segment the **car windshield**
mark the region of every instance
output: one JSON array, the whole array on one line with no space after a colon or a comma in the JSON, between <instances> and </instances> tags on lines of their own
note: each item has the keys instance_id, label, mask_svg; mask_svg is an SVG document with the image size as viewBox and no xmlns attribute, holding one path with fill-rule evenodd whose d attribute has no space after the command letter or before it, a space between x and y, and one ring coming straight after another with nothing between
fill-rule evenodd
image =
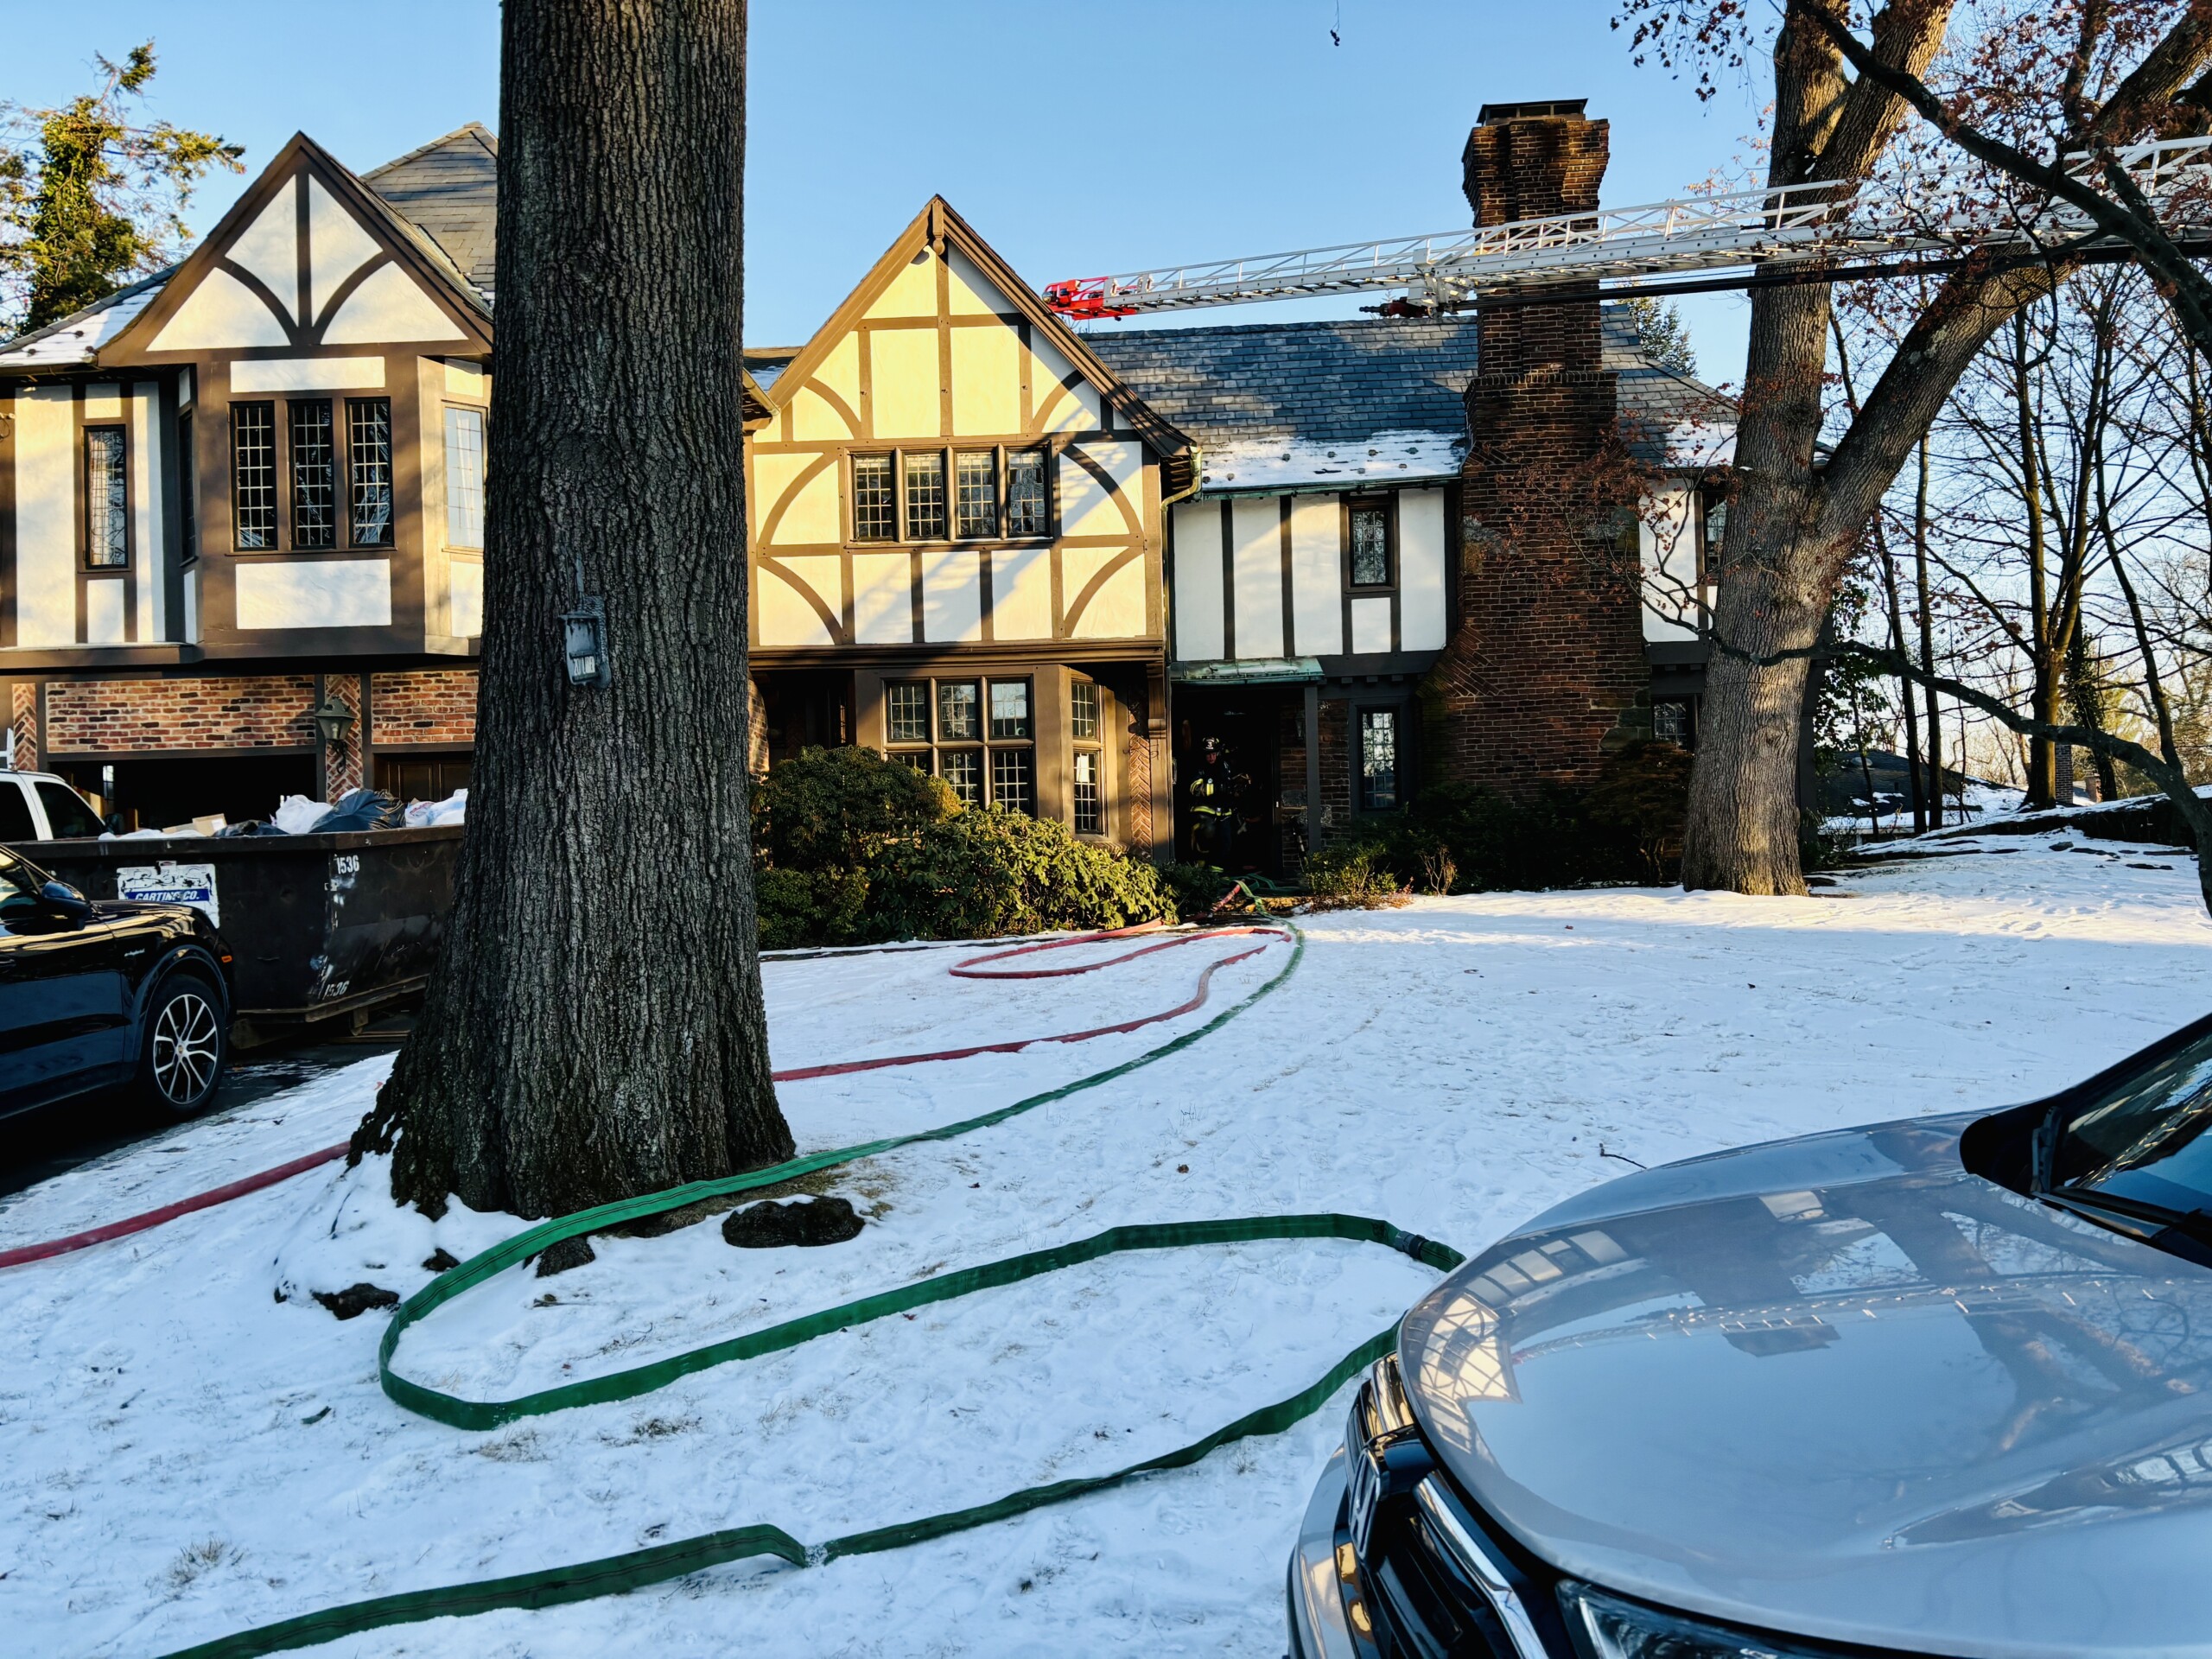
<instances>
[{"instance_id":1,"label":"car windshield","mask_svg":"<svg viewBox=\"0 0 2212 1659\"><path fill-rule=\"evenodd\" d=\"M2092 1202L2101 1195L2185 1217L2212 1211L2212 1140L2204 1134L2212 1125L2212 1036L2203 1037L2133 1075L2075 1111L2064 1123L2053 1152L2053 1185Z\"/></svg>"}]
</instances>

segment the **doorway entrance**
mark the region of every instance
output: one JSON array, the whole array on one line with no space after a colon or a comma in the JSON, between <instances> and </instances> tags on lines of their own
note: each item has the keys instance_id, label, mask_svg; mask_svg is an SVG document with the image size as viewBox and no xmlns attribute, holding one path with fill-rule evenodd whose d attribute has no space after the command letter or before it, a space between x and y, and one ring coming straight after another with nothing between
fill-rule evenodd
<instances>
[{"instance_id":1,"label":"doorway entrance","mask_svg":"<svg viewBox=\"0 0 2212 1659\"><path fill-rule=\"evenodd\" d=\"M1279 880L1285 873L1285 833L1281 785L1287 750L1293 749L1303 793L1302 688L1268 685L1219 687L1179 686L1174 702L1177 856L1182 860L1214 865L1232 875L1259 874Z\"/></svg>"}]
</instances>

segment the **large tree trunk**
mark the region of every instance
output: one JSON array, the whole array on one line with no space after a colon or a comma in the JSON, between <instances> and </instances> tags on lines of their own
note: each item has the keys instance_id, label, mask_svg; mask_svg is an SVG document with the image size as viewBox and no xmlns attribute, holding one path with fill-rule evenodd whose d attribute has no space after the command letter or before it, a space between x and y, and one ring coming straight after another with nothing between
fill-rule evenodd
<instances>
[{"instance_id":1,"label":"large tree trunk","mask_svg":"<svg viewBox=\"0 0 2212 1659\"><path fill-rule=\"evenodd\" d=\"M394 1192L435 1211L451 1192L474 1206L543 1216L775 1161L793 1151L771 1079L756 941L748 829L747 607L740 401L744 0L507 0L503 10L496 357L479 728L469 816L446 948L424 1008L370 1128L397 1126ZM605 597L611 683L569 683L559 619L582 592Z\"/></svg>"},{"instance_id":2,"label":"large tree trunk","mask_svg":"<svg viewBox=\"0 0 2212 1659\"><path fill-rule=\"evenodd\" d=\"M1689 803L1683 864L1683 885L1765 895L1807 892L1800 866L1796 771L1800 717L1810 655L1829 604L1829 585L1818 578L1825 560L1803 540L1818 517L1815 461L1831 299L1826 287L1809 285L1755 290L1734 477L1711 632L1713 642Z\"/></svg>"}]
</instances>

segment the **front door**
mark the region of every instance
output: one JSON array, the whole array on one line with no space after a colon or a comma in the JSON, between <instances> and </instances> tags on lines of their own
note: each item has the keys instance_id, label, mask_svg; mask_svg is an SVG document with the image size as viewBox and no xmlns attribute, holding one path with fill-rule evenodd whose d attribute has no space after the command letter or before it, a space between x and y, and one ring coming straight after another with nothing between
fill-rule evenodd
<instances>
[{"instance_id":1,"label":"front door","mask_svg":"<svg viewBox=\"0 0 2212 1659\"><path fill-rule=\"evenodd\" d=\"M1177 827L1181 857L1220 868L1231 875L1254 874L1276 877L1283 872L1282 837L1278 821L1281 756L1294 734L1285 722L1294 711L1279 686L1263 684L1246 687L1181 689L1176 696ZM1293 688L1287 696L1300 699L1296 708L1302 709L1302 688Z\"/></svg>"},{"instance_id":2,"label":"front door","mask_svg":"<svg viewBox=\"0 0 2212 1659\"><path fill-rule=\"evenodd\" d=\"M0 854L0 1113L19 1109L119 1079L130 1059L127 995L115 924L95 918L80 920L60 914L37 895L37 873L18 861Z\"/></svg>"}]
</instances>

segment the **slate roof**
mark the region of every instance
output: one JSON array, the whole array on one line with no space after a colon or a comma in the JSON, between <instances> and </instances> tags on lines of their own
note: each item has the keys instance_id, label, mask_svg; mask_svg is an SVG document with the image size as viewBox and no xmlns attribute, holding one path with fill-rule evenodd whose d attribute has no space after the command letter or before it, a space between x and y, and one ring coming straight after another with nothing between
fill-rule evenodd
<instances>
[{"instance_id":1,"label":"slate roof","mask_svg":"<svg viewBox=\"0 0 2212 1659\"><path fill-rule=\"evenodd\" d=\"M1464 425L1461 398L1476 359L1476 326L1471 319L1374 319L1125 331L1102 327L1083 333L1084 343L1159 414L1209 450L1247 440L1292 439L1350 446L1381 431L1459 432Z\"/></svg>"},{"instance_id":2,"label":"slate roof","mask_svg":"<svg viewBox=\"0 0 2212 1659\"><path fill-rule=\"evenodd\" d=\"M1207 493L1370 480L1402 481L1455 476L1465 451L1464 392L1477 367L1477 325L1472 317L1429 319L1374 319L1119 331L1103 326L1084 332L1084 340L1145 403L1200 445ZM1654 364L1643 353L1633 317L1624 306L1607 305L1604 312L1604 366L1619 372L1619 407L1678 462L1688 461L1684 441L1702 461L1732 420L1732 405L1699 381Z\"/></svg>"},{"instance_id":3,"label":"slate roof","mask_svg":"<svg viewBox=\"0 0 2212 1659\"><path fill-rule=\"evenodd\" d=\"M360 176L366 186L434 242L474 289L488 296L493 285L496 221L497 139L483 124L473 122Z\"/></svg>"}]
</instances>

